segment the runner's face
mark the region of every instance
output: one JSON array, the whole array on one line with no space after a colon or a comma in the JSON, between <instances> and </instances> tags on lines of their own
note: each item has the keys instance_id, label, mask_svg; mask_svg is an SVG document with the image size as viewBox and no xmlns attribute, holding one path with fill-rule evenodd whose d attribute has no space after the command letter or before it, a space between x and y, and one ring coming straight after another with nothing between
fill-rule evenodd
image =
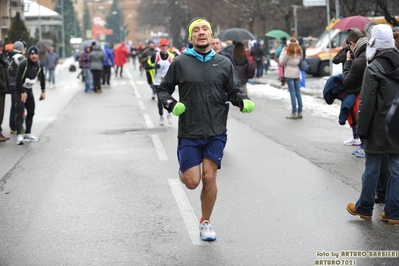
<instances>
[{"instance_id":1,"label":"runner's face","mask_svg":"<svg viewBox=\"0 0 399 266\"><path fill-rule=\"evenodd\" d=\"M207 24L205 24L199 23L193 27L192 34L192 38L191 40L194 47L197 47L203 49L210 48L210 44L212 39L211 35L211 31Z\"/></svg>"},{"instance_id":2,"label":"runner's face","mask_svg":"<svg viewBox=\"0 0 399 266\"><path fill-rule=\"evenodd\" d=\"M166 53L168 52L168 46L167 45L164 45L160 46L160 51L165 54Z\"/></svg>"},{"instance_id":3,"label":"runner's face","mask_svg":"<svg viewBox=\"0 0 399 266\"><path fill-rule=\"evenodd\" d=\"M29 57L31 61L36 62L38 61L38 56L39 58L38 54L34 53L32 54L30 54Z\"/></svg>"},{"instance_id":4,"label":"runner's face","mask_svg":"<svg viewBox=\"0 0 399 266\"><path fill-rule=\"evenodd\" d=\"M213 50L217 53L220 53L221 49L221 44L219 39L218 38L214 38L211 43L211 46Z\"/></svg>"}]
</instances>

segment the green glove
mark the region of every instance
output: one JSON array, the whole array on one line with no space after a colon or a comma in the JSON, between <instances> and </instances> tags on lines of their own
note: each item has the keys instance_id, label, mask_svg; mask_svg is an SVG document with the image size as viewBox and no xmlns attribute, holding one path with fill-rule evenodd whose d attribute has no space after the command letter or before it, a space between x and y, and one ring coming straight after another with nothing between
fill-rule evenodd
<instances>
[{"instance_id":1,"label":"green glove","mask_svg":"<svg viewBox=\"0 0 399 266\"><path fill-rule=\"evenodd\" d=\"M249 113L253 111L254 107L254 102L250 100L246 99L244 99L243 102L243 107L242 112L245 113Z\"/></svg>"},{"instance_id":2,"label":"green glove","mask_svg":"<svg viewBox=\"0 0 399 266\"><path fill-rule=\"evenodd\" d=\"M186 107L183 103L179 102L177 102L174 107L172 111L172 112L175 116L179 116L183 113L185 112L186 108Z\"/></svg>"}]
</instances>

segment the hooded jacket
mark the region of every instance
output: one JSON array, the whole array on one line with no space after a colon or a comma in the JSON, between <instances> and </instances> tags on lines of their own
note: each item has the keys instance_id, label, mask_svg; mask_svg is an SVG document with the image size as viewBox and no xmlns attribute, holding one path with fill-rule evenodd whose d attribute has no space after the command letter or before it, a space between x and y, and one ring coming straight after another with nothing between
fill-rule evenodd
<instances>
[{"instance_id":1,"label":"hooded jacket","mask_svg":"<svg viewBox=\"0 0 399 266\"><path fill-rule=\"evenodd\" d=\"M82 68L90 68L89 52L87 52L87 49L91 47L89 46L85 46L83 51L80 57L80 61L81 61Z\"/></svg>"},{"instance_id":2,"label":"hooded jacket","mask_svg":"<svg viewBox=\"0 0 399 266\"><path fill-rule=\"evenodd\" d=\"M114 54L114 64L117 66L122 66L127 62L127 58L129 55L129 53L124 44L125 43L122 43L115 49Z\"/></svg>"},{"instance_id":3,"label":"hooded jacket","mask_svg":"<svg viewBox=\"0 0 399 266\"><path fill-rule=\"evenodd\" d=\"M365 139L365 150L366 154L399 154L399 146L394 146L389 141L385 129L385 119L396 95L399 91L399 53L395 48L378 50L373 59L365 70L362 85L359 108L358 119L359 124L358 129L358 133L360 137Z\"/></svg>"},{"instance_id":4,"label":"hooded jacket","mask_svg":"<svg viewBox=\"0 0 399 266\"><path fill-rule=\"evenodd\" d=\"M220 135L226 133L227 113L225 105L225 95L227 94L228 99L234 106L238 106L242 111L243 105L243 99L250 99L243 93L241 84L235 68L229 59L223 55L217 54L212 50L207 54L201 54L197 52L192 48L186 48L183 55L176 57L172 62L166 75L157 90L158 96L165 108L172 112L174 104L168 105L168 100L172 100L176 104L176 100L171 96L175 90L175 86L179 86L179 101L183 103L186 107L186 111L179 116L178 137L189 138L205 138Z\"/></svg>"}]
</instances>

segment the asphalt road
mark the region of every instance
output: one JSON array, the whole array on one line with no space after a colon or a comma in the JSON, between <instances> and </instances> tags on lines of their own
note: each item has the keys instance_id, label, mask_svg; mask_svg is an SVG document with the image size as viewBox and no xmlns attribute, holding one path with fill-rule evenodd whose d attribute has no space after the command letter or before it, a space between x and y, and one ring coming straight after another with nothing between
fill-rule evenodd
<instances>
[{"instance_id":1,"label":"asphalt road","mask_svg":"<svg viewBox=\"0 0 399 266\"><path fill-rule=\"evenodd\" d=\"M242 115L236 107L230 107L228 122L228 141L218 178L218 198L212 218L212 225L219 238L213 243L200 242L198 231L198 219L200 214L199 189L191 191L183 187L177 177L176 143L177 117L171 125L159 126L156 101L151 101L151 92L144 76L140 76L138 71L127 65L123 78L112 77L112 88L104 88L102 94L84 93L84 86L76 77L77 73L59 69L56 89L48 89L47 100L38 102L32 132L41 138L40 142L16 146L16 137L0 145L0 266L39 265L249 265L330 265L333 259L336 265L398 265L398 228L379 221L384 205L376 205L373 221L364 221L349 215L345 209L347 203L356 201L359 195L364 161L350 154L354 147L345 147L341 142L348 138L348 128L338 126L334 119L319 116L305 107L303 120L288 120L284 118L290 109L289 103L266 97L252 96L256 105L254 113ZM394 258L371 258L374 250L393 251ZM2 128L8 129L6 121Z\"/></svg>"}]
</instances>

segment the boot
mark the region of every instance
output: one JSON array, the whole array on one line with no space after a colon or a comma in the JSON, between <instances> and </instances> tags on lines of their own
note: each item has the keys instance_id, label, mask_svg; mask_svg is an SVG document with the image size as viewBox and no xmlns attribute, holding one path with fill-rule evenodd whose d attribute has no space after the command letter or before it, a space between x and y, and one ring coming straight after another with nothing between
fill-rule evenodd
<instances>
[{"instance_id":1,"label":"boot","mask_svg":"<svg viewBox=\"0 0 399 266\"><path fill-rule=\"evenodd\" d=\"M291 114L285 117L288 119L297 119L298 117L299 116L295 113L291 113Z\"/></svg>"}]
</instances>

